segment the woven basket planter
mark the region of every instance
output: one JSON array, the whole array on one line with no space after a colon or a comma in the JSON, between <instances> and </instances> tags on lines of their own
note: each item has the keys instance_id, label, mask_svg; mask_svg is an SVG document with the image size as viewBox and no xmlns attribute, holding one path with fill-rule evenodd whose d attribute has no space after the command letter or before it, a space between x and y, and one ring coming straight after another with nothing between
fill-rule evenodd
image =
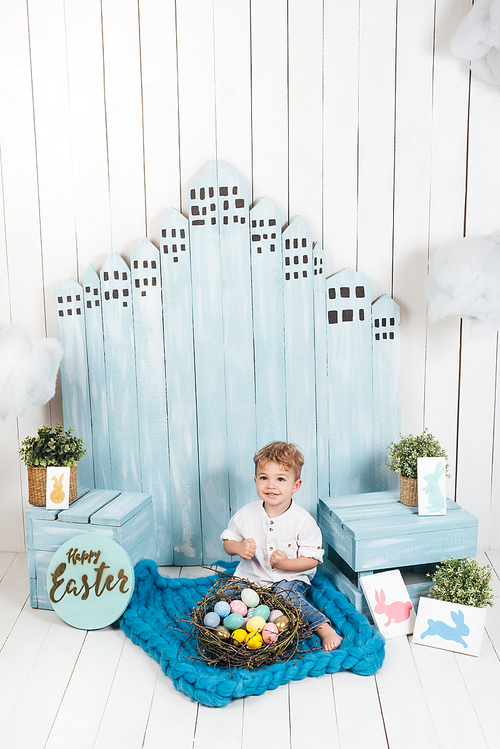
<instances>
[{"instance_id":1,"label":"woven basket planter","mask_svg":"<svg viewBox=\"0 0 500 749\"><path fill-rule=\"evenodd\" d=\"M418 502L417 479L408 477L400 476L400 501L404 504L410 506L418 506Z\"/></svg>"},{"instance_id":2,"label":"woven basket planter","mask_svg":"<svg viewBox=\"0 0 500 749\"><path fill-rule=\"evenodd\" d=\"M28 483L29 495L28 500L31 505L38 506L46 506L46 492L47 470L55 470L55 467L51 466L48 468L27 466L28 476ZM77 466L72 466L70 470L70 486L69 503L73 502L77 497Z\"/></svg>"}]
</instances>

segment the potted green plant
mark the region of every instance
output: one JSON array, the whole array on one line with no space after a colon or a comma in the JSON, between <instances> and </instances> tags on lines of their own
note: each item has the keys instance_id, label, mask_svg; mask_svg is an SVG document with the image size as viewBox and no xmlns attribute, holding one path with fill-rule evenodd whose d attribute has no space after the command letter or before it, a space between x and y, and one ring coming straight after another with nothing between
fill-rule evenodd
<instances>
[{"instance_id":1,"label":"potted green plant","mask_svg":"<svg viewBox=\"0 0 500 749\"><path fill-rule=\"evenodd\" d=\"M41 427L35 437L27 437L22 441L19 453L28 470L29 503L33 505L42 506L46 504L46 481L47 467L71 467L69 502L75 501L77 494L77 463L85 453L83 439L73 436L71 428L64 432L63 426L58 423L54 430L48 424Z\"/></svg>"},{"instance_id":2,"label":"potted green plant","mask_svg":"<svg viewBox=\"0 0 500 749\"><path fill-rule=\"evenodd\" d=\"M457 559L448 556L442 563L438 565L434 574L428 574L434 583L425 598L420 598L413 642L465 653L476 656L480 654L487 608L492 606L495 597L492 588L492 568L488 565L481 566L475 559L468 557Z\"/></svg>"},{"instance_id":3,"label":"potted green plant","mask_svg":"<svg viewBox=\"0 0 500 749\"><path fill-rule=\"evenodd\" d=\"M446 453L437 440L426 428L420 435L409 434L405 435L400 434L399 443L391 442L388 446L388 461L384 464L400 476L400 501L407 505L418 506L417 481L417 458L422 457L442 457L448 461ZM446 462L446 474L449 478L449 466Z\"/></svg>"}]
</instances>

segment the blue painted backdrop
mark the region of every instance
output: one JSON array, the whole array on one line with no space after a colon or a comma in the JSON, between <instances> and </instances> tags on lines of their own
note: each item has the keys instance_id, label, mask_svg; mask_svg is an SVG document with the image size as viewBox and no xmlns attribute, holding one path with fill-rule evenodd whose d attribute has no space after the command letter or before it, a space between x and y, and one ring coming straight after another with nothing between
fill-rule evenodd
<instances>
[{"instance_id":1,"label":"blue painted backdrop","mask_svg":"<svg viewBox=\"0 0 500 749\"><path fill-rule=\"evenodd\" d=\"M161 246L159 250L144 238L131 253L131 267L116 253L111 254L98 275L91 265L81 285L69 279L56 288L59 337L65 350L61 371L64 423L84 439L88 452L79 464L79 488L109 488L153 493L159 564L207 564L222 556L219 536L230 515L254 497L253 452L274 438L296 442L305 454L304 483L295 499L315 516L317 498L393 488L395 477L384 468L388 442L397 438L400 426L399 362L399 307L386 294L371 305L370 280L349 268L325 279L322 249L299 216L282 233L280 211L265 197L250 209L248 187L223 161L212 161L190 188L189 220L172 208L160 223Z\"/></svg>"}]
</instances>

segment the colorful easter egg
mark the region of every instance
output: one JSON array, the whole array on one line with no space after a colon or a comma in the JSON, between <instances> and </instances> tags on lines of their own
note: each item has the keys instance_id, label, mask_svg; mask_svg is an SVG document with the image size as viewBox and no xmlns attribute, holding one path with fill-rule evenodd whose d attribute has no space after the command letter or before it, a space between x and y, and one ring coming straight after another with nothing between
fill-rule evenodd
<instances>
[{"instance_id":1,"label":"colorful easter egg","mask_svg":"<svg viewBox=\"0 0 500 749\"><path fill-rule=\"evenodd\" d=\"M255 632L261 630L265 625L265 621L262 617L254 616L248 620L246 624L246 628L248 632Z\"/></svg>"},{"instance_id":2,"label":"colorful easter egg","mask_svg":"<svg viewBox=\"0 0 500 749\"><path fill-rule=\"evenodd\" d=\"M270 614L270 609L267 605L263 604L261 604L256 607L254 611L253 616L258 616L262 617L265 621L267 621Z\"/></svg>"},{"instance_id":3,"label":"colorful easter egg","mask_svg":"<svg viewBox=\"0 0 500 749\"><path fill-rule=\"evenodd\" d=\"M235 613L231 613L230 615L224 618L223 623L224 627L232 631L242 627L243 622L243 618L241 614Z\"/></svg>"},{"instance_id":4,"label":"colorful easter egg","mask_svg":"<svg viewBox=\"0 0 500 749\"><path fill-rule=\"evenodd\" d=\"M237 599L230 602L230 609L232 613L236 613L240 614L244 617L247 613L247 605L241 600Z\"/></svg>"},{"instance_id":5,"label":"colorful easter egg","mask_svg":"<svg viewBox=\"0 0 500 749\"><path fill-rule=\"evenodd\" d=\"M241 600L249 607L256 607L259 603L259 597L257 592L250 588L245 588L241 593Z\"/></svg>"},{"instance_id":6,"label":"colorful easter egg","mask_svg":"<svg viewBox=\"0 0 500 749\"><path fill-rule=\"evenodd\" d=\"M240 642L240 643L245 641L248 635L248 634L244 629L238 628L232 632L232 637L235 641Z\"/></svg>"},{"instance_id":7,"label":"colorful easter egg","mask_svg":"<svg viewBox=\"0 0 500 749\"><path fill-rule=\"evenodd\" d=\"M268 643L275 642L278 638L279 630L275 624L267 622L262 630L261 635L263 640L265 644L270 644Z\"/></svg>"},{"instance_id":8,"label":"colorful easter egg","mask_svg":"<svg viewBox=\"0 0 500 749\"><path fill-rule=\"evenodd\" d=\"M283 615L282 615L278 617L277 617L274 622L275 626L277 627L279 632L281 632L285 631L288 627L290 623L290 622L287 616Z\"/></svg>"},{"instance_id":9,"label":"colorful easter egg","mask_svg":"<svg viewBox=\"0 0 500 749\"><path fill-rule=\"evenodd\" d=\"M213 611L206 614L204 618L204 624L206 627L213 628L217 627L220 623L220 616Z\"/></svg>"},{"instance_id":10,"label":"colorful easter egg","mask_svg":"<svg viewBox=\"0 0 500 749\"><path fill-rule=\"evenodd\" d=\"M256 649L261 647L263 643L260 633L259 632L249 633L246 642L246 646L251 649Z\"/></svg>"},{"instance_id":11,"label":"colorful easter egg","mask_svg":"<svg viewBox=\"0 0 500 749\"><path fill-rule=\"evenodd\" d=\"M220 625L215 628L215 632L216 632L218 637L222 640L227 641L230 639L231 635L228 629L221 625Z\"/></svg>"},{"instance_id":12,"label":"colorful easter egg","mask_svg":"<svg viewBox=\"0 0 500 749\"><path fill-rule=\"evenodd\" d=\"M268 622L273 622L279 617L284 615L282 611L276 609L271 611L269 616L268 618Z\"/></svg>"},{"instance_id":13,"label":"colorful easter egg","mask_svg":"<svg viewBox=\"0 0 500 749\"><path fill-rule=\"evenodd\" d=\"M231 613L230 604L225 601L218 601L214 606L214 611L223 619Z\"/></svg>"}]
</instances>

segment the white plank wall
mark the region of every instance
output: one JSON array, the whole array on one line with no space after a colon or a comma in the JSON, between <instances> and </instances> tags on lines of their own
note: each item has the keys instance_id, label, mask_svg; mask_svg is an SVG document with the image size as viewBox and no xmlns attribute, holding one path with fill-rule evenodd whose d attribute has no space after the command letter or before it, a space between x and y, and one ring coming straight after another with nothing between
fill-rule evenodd
<instances>
[{"instance_id":1,"label":"white plank wall","mask_svg":"<svg viewBox=\"0 0 500 749\"><path fill-rule=\"evenodd\" d=\"M70 276L80 283L90 263L99 271L112 250L129 262L131 251L144 236L159 247L159 222L172 206L187 215L190 185L213 158L223 159L248 183L252 204L266 195L280 211L283 227L300 214L324 251L327 276L349 266L372 280L373 299L387 292L401 307L402 431L416 433L427 425L448 451L452 473L447 492L480 518L479 548L500 548L500 483L498 436L498 335L474 340L469 322L451 318L438 323L428 322L425 289L429 258L444 240L487 234L500 227L500 89L470 76L466 64L450 56L450 41L472 0L397 0L346 2L335 0L129 0L28 0L26 4L0 0L0 216L5 224L0 239L0 317L42 334L56 337L55 287ZM42 425L63 418L59 391L51 403L1 422L0 551L24 551L24 510L28 504L26 474L16 455L21 440Z\"/></svg>"}]
</instances>

